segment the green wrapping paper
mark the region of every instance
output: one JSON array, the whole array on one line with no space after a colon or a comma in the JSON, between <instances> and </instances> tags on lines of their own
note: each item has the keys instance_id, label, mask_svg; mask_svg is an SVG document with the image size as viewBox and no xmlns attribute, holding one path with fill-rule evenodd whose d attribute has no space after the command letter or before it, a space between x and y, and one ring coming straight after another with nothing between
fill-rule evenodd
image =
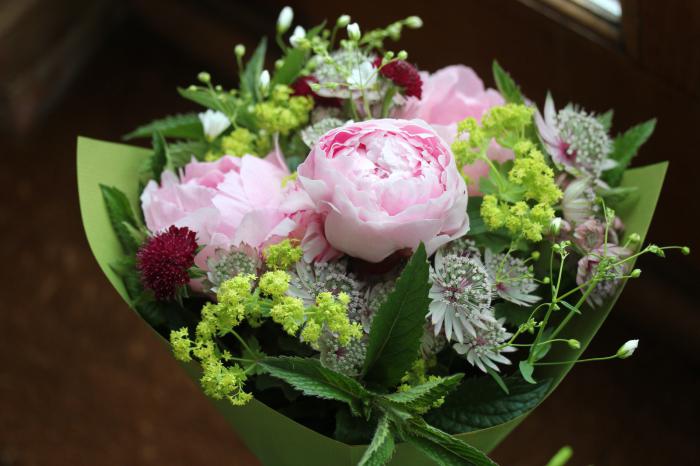
<instances>
[{"instance_id":1,"label":"green wrapping paper","mask_svg":"<svg viewBox=\"0 0 700 466\"><path fill-rule=\"evenodd\" d=\"M123 255L118 240L110 224L98 184L117 187L127 195L134 208L138 209L138 193L137 172L151 150L79 137L78 142L77 169L80 206L85 232L91 249L100 267L119 294L129 304L129 299L122 281L109 266ZM260 461L267 466L328 466L329 461L336 465L355 465L367 446L350 446L312 431L256 400L243 407L235 407L223 401L213 401L221 413ZM643 239L648 230L668 166L665 162L626 171L622 186L637 187L639 191L624 204L617 207L617 212L625 224L627 232L637 232ZM562 348L558 351L552 350L548 360L577 357L583 352L604 321L622 290L622 286L615 298L605 306L577 316L567 328L562 337L579 339L582 348L576 352ZM486 429L457 435L461 439L488 453L494 449L528 414L525 414L503 424ZM391 465L400 466L425 466L433 464L409 444L397 445ZM571 369L570 365L545 366L536 373L537 377L552 377L551 393ZM192 378L198 380L200 369L196 363L182 365Z\"/></svg>"}]
</instances>

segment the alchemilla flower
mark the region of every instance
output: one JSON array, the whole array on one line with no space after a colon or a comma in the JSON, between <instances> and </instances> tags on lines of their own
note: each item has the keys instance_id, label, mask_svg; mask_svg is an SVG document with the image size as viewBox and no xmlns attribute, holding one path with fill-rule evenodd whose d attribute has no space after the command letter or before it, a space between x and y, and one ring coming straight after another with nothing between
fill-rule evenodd
<instances>
[{"instance_id":1,"label":"alchemilla flower","mask_svg":"<svg viewBox=\"0 0 700 466\"><path fill-rule=\"evenodd\" d=\"M496 320L495 319L485 323L485 325L476 329L476 335L470 335L462 342L453 344L454 350L459 354L464 356L469 363L477 367L485 373L490 369L499 371L498 363L507 365L511 364L510 360L502 354L515 351L516 347L503 345L513 336L503 326L504 322L502 319Z\"/></svg>"},{"instance_id":2,"label":"alchemilla flower","mask_svg":"<svg viewBox=\"0 0 700 466\"><path fill-rule=\"evenodd\" d=\"M194 258L197 248L196 233L185 227L179 228L172 225L168 230L148 239L137 253L137 267L141 274L143 284L145 288L152 290L157 300L163 300L174 298L178 290L189 282L189 275L188 271L194 264Z\"/></svg>"},{"instance_id":3,"label":"alchemilla flower","mask_svg":"<svg viewBox=\"0 0 700 466\"><path fill-rule=\"evenodd\" d=\"M485 268L478 259L469 257L449 254L445 255L439 250L435 258L435 266L431 270L431 280L432 284L429 295L432 300L430 304L428 316L434 327L434 333L438 334L443 329L448 342L454 338L462 343L469 334L473 337L477 335L477 328L485 328L486 323L494 320L491 309L492 283Z\"/></svg>"}]
</instances>

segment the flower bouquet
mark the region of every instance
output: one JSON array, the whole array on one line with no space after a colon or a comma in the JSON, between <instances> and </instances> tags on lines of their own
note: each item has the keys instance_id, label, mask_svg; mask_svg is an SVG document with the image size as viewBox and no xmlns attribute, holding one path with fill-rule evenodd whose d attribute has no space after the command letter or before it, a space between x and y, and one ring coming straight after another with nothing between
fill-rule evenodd
<instances>
[{"instance_id":1,"label":"flower bouquet","mask_svg":"<svg viewBox=\"0 0 700 466\"><path fill-rule=\"evenodd\" d=\"M486 455L555 388L575 362L629 357L638 344L631 339L614 355L579 359L607 315L627 279L640 277L634 259L647 252L663 256L666 248L642 245L661 187L667 164L628 169L630 161L653 131L654 121L645 122L612 139L609 133L613 112L596 115L571 104L558 109L549 95L541 112L496 62L493 69L498 90L488 89L470 68L457 64L429 74L410 64L406 51L392 52L385 44L422 25L415 15L366 34L345 15L331 27L295 28L288 38L293 12L286 7L279 16L276 39L282 53L271 72L265 69L266 40L248 57L242 44L234 48L240 71L238 89L224 89L203 71L197 84L179 90L180 95L204 107L202 113L170 116L137 129L125 138L152 138L152 150L80 138L77 148L81 210L88 239L97 261L118 292L163 339L259 459L266 465L495 464Z\"/></svg>"}]
</instances>

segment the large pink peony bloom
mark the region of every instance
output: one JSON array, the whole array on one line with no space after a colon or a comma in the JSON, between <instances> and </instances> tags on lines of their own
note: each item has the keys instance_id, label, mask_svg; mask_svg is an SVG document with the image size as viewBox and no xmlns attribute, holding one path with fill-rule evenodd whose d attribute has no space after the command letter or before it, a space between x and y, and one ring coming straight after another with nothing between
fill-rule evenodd
<instances>
[{"instance_id":1,"label":"large pink peony bloom","mask_svg":"<svg viewBox=\"0 0 700 466\"><path fill-rule=\"evenodd\" d=\"M423 94L422 99L410 98L398 115L402 118L418 118L427 122L450 144L454 141L457 131L457 123L470 116L478 120L492 107L504 104L504 98L495 90L485 88L482 81L471 68L461 65L453 65L442 69L432 74L420 73L423 80ZM482 161L461 168L471 181L469 185L470 193L477 194L478 181L480 177L488 175L488 165ZM493 141L487 153L491 159L501 162L514 158L511 150L503 149Z\"/></svg>"},{"instance_id":2,"label":"large pink peony bloom","mask_svg":"<svg viewBox=\"0 0 700 466\"><path fill-rule=\"evenodd\" d=\"M216 249L245 244L258 248L276 239L287 237L296 224L279 209L284 197L282 181L289 173L278 153L274 152L265 159L247 155L240 158L225 156L214 162L198 162L194 160L185 167L179 177L173 172L167 171L162 174L160 184L150 180L141 197L142 208L148 229L153 233L164 231L172 225L179 227L187 227L196 233L198 244L207 246L196 256L195 263L206 270L206 260Z\"/></svg>"},{"instance_id":3,"label":"large pink peony bloom","mask_svg":"<svg viewBox=\"0 0 700 466\"><path fill-rule=\"evenodd\" d=\"M425 243L429 254L443 244L465 234L468 230L466 186L457 169L450 148L428 125L418 120L381 119L349 124L326 133L314 147L306 160L298 169L299 189L288 199L296 211L308 213L300 216L307 222L307 233L302 243L307 253L311 250L311 258L330 258L335 250L371 262L379 262L398 250L417 247L421 241Z\"/></svg>"}]
</instances>

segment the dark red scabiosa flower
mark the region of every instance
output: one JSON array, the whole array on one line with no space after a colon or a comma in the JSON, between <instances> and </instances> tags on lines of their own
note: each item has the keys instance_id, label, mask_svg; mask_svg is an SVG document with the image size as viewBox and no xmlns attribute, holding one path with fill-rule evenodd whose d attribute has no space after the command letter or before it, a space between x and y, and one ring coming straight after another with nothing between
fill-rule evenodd
<instances>
[{"instance_id":1,"label":"dark red scabiosa flower","mask_svg":"<svg viewBox=\"0 0 700 466\"><path fill-rule=\"evenodd\" d=\"M380 69L380 74L404 89L405 96L413 96L420 99L422 96L422 80L416 67L408 62L403 60L397 60L389 63ZM372 64L377 68L382 64L382 57L377 57Z\"/></svg>"},{"instance_id":2,"label":"dark red scabiosa flower","mask_svg":"<svg viewBox=\"0 0 700 466\"><path fill-rule=\"evenodd\" d=\"M173 225L166 231L150 238L144 243L137 253L137 267L140 272L143 285L154 292L156 299L161 300L171 299L176 295L178 288L187 284L189 280L188 269L194 265L194 257L197 249L196 236L195 232L190 230L186 227L179 228Z\"/></svg>"},{"instance_id":3,"label":"dark red scabiosa flower","mask_svg":"<svg viewBox=\"0 0 700 466\"><path fill-rule=\"evenodd\" d=\"M320 96L313 91L310 85L312 83L318 83L318 79L310 74L305 76L301 76L294 81L291 85L293 92L292 96L309 96L313 98L317 106L334 107L340 107L341 103L340 99L336 98Z\"/></svg>"}]
</instances>

